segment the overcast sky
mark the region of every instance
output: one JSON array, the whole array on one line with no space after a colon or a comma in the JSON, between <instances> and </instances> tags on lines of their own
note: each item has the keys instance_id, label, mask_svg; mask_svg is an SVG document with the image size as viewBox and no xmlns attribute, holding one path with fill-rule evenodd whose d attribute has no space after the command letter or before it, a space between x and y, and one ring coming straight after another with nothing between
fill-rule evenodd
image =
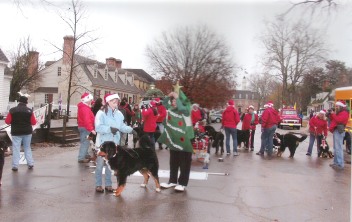
<instances>
[{"instance_id":1,"label":"overcast sky","mask_svg":"<svg viewBox=\"0 0 352 222\"><path fill-rule=\"evenodd\" d=\"M225 0L221 1L211 0L202 1L198 0L178 0L166 3L160 0L148 1L101 0L84 0L87 18L83 21L88 30L95 30L93 36L100 38L90 48L86 50L85 54L100 61L105 63L105 58L112 57L122 60L122 68L140 68L150 72L152 70L145 55L146 46L161 35L163 31L173 30L178 27L200 24L205 24L223 38L229 47L236 63L252 73L261 71L260 59L264 52L257 37L264 29L264 20L272 21L278 13L282 13L290 7L290 2L285 0L249 0L245 1L233 0ZM68 27L59 17L55 8L48 6L44 7L39 3L22 5L21 10L14 5L12 0L0 0L0 18L1 24L0 47L7 55L17 47L20 40L30 35L33 45L40 54L42 62L59 59L62 55L55 52L55 48L48 43L51 43L61 47L63 43L63 36L71 34ZM352 8L351 3L346 3L336 11L332 11L329 15L326 11L316 13L313 17L304 15L310 14L302 8L297 8L290 14L290 18L294 21L304 16L316 28L321 30L328 46L331 51L329 58L343 61L352 68ZM63 1L55 0L56 4L60 4L63 9ZM239 77L244 75L239 70Z\"/></svg>"}]
</instances>

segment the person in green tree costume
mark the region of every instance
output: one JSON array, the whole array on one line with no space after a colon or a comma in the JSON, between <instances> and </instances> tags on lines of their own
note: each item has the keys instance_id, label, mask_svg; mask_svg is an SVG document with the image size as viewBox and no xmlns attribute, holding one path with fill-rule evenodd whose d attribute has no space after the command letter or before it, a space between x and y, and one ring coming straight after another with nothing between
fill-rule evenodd
<instances>
[{"instance_id":1,"label":"person in green tree costume","mask_svg":"<svg viewBox=\"0 0 352 222\"><path fill-rule=\"evenodd\" d=\"M191 139L194 138L194 132L190 116L191 110L190 108L191 104L185 94L180 90L181 86L177 83L174 87L175 91L170 93L164 100L163 103L167 109L167 115L164 121L164 131L157 141L168 146L170 150L170 173L169 182L160 184L162 188L166 188L175 187L175 190L183 192L188 184L190 173L193 149ZM177 179L179 168L180 170L180 175Z\"/></svg>"}]
</instances>

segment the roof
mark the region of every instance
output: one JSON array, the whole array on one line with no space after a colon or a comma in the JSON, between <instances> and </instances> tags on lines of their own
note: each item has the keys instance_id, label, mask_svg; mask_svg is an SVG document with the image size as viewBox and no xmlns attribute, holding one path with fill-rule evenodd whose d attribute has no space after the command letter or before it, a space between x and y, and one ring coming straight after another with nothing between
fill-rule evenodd
<instances>
[{"instance_id":1,"label":"roof","mask_svg":"<svg viewBox=\"0 0 352 222\"><path fill-rule=\"evenodd\" d=\"M0 47L0 61L2 61L8 63L9 61L1 49Z\"/></svg>"},{"instance_id":2,"label":"roof","mask_svg":"<svg viewBox=\"0 0 352 222\"><path fill-rule=\"evenodd\" d=\"M35 91L35 92L48 93L58 93L58 87L38 87Z\"/></svg>"},{"instance_id":3,"label":"roof","mask_svg":"<svg viewBox=\"0 0 352 222\"><path fill-rule=\"evenodd\" d=\"M155 82L155 79L150 75L142 69L123 69L131 72L132 72L141 77L145 79L151 83Z\"/></svg>"}]
</instances>

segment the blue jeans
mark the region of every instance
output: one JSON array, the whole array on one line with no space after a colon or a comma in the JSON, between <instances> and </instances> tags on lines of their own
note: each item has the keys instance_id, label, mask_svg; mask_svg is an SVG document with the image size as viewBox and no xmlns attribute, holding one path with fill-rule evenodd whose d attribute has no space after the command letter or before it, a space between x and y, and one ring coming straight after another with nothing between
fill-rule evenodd
<instances>
[{"instance_id":1,"label":"blue jeans","mask_svg":"<svg viewBox=\"0 0 352 222\"><path fill-rule=\"evenodd\" d=\"M266 149L267 149L267 153L268 155L272 155L273 149L273 140L274 134L276 130L277 126L275 125L270 128L266 128L262 129L261 140L261 147L259 152L263 154Z\"/></svg>"},{"instance_id":2,"label":"blue jeans","mask_svg":"<svg viewBox=\"0 0 352 222\"><path fill-rule=\"evenodd\" d=\"M78 160L84 160L86 155L88 155L88 151L90 144L89 140L87 138L90 132L83 127L78 127L78 129L80 133L80 145L78 157Z\"/></svg>"},{"instance_id":3,"label":"blue jeans","mask_svg":"<svg viewBox=\"0 0 352 222\"><path fill-rule=\"evenodd\" d=\"M29 166L33 166L34 165L34 161L32 155L31 146L30 148L31 142L32 134L30 134L28 135L12 136L12 153L13 151L12 157L13 155L12 162L12 167L14 167L18 168L20 157L20 152L21 144L23 143L24 150L24 154L27 161L27 165Z\"/></svg>"},{"instance_id":4,"label":"blue jeans","mask_svg":"<svg viewBox=\"0 0 352 222\"><path fill-rule=\"evenodd\" d=\"M237 143L238 145L237 138L237 129L235 128L231 128L225 127L226 143L225 141L226 145L226 149L227 153L230 153L230 135L232 136L233 144L233 152L237 152Z\"/></svg>"},{"instance_id":5,"label":"blue jeans","mask_svg":"<svg viewBox=\"0 0 352 222\"><path fill-rule=\"evenodd\" d=\"M344 163L343 148L343 139L345 135L345 132L344 132L340 134L336 128L333 133L333 137L334 151L334 164L335 164L340 167L344 167Z\"/></svg>"},{"instance_id":6,"label":"blue jeans","mask_svg":"<svg viewBox=\"0 0 352 222\"><path fill-rule=\"evenodd\" d=\"M96 187L98 186L102 186L102 173L105 161L104 161L103 157L99 156L98 156L96 160L95 178L95 183ZM107 165L105 168L105 187L110 186L112 186L111 173L111 171Z\"/></svg>"},{"instance_id":7,"label":"blue jeans","mask_svg":"<svg viewBox=\"0 0 352 222\"><path fill-rule=\"evenodd\" d=\"M307 153L312 154L313 144L314 146L315 140L316 138L317 140L317 151L319 154L319 148L321 144L322 136L315 136L314 134L310 133L310 137L308 150Z\"/></svg>"}]
</instances>

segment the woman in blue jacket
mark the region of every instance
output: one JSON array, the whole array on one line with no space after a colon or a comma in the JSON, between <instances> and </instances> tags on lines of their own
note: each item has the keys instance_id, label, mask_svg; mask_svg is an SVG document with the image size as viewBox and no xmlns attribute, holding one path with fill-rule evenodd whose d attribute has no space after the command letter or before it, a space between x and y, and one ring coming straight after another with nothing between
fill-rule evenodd
<instances>
[{"instance_id":1,"label":"woman in blue jacket","mask_svg":"<svg viewBox=\"0 0 352 222\"><path fill-rule=\"evenodd\" d=\"M118 94L107 94L104 96L105 104L101 110L99 110L95 118L95 130L97 134L96 141L96 150L99 150L100 145L106 141L112 141L119 146L120 142L120 133L131 133L133 129L129 126L124 123L124 117L122 113L118 110L118 106L120 101ZM102 187L102 172L104 164L104 158L98 155L96 162L96 168L95 172L96 182L96 192L104 192L104 189ZM105 191L109 192L113 192L111 176L111 170L106 166L105 173Z\"/></svg>"}]
</instances>

